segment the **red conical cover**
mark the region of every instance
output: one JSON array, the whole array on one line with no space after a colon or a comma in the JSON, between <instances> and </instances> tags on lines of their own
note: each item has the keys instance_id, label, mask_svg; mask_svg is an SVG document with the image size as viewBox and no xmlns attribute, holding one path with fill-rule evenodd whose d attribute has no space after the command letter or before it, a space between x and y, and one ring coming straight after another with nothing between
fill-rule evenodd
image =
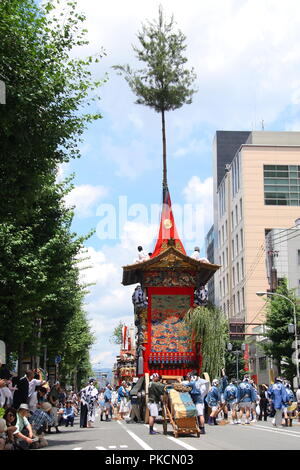
<instances>
[{"instance_id":1,"label":"red conical cover","mask_svg":"<svg viewBox=\"0 0 300 470\"><path fill-rule=\"evenodd\" d=\"M173 239L175 248L176 248L183 253L186 254L185 250L181 241L178 235L174 219L169 191L167 184L163 188L163 202L159 234L154 251L151 257L152 258L156 256L166 249L169 245L167 240Z\"/></svg>"}]
</instances>

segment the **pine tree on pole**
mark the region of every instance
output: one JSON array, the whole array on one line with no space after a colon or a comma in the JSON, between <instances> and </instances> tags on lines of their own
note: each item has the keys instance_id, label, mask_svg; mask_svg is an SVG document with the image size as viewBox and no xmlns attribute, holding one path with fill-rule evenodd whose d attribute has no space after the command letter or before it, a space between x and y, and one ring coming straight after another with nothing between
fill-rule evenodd
<instances>
[{"instance_id":1,"label":"pine tree on pole","mask_svg":"<svg viewBox=\"0 0 300 470\"><path fill-rule=\"evenodd\" d=\"M192 95L197 91L191 87L196 78L196 76L193 69L189 70L184 67L188 59L183 55L187 47L185 43L186 37L180 30L174 32L174 20L173 15L168 22L164 16L161 5L159 9L158 21L147 21L146 25L142 24L142 31L137 36L141 45L140 48L133 46L137 59L145 64L145 68L134 71L128 64L123 66L119 65L113 67L123 74L131 89L138 97L136 103L151 107L157 112L161 114L162 132L163 162L163 185L167 187L167 165L166 134L165 113L168 111L178 109L184 104L190 104L192 101Z\"/></svg>"}]
</instances>

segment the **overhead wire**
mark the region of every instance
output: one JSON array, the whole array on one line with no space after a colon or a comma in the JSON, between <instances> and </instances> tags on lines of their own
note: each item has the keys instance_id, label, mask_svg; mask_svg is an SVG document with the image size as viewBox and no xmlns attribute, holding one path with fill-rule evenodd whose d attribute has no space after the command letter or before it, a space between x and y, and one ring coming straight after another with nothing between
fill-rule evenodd
<instances>
[{"instance_id":1,"label":"overhead wire","mask_svg":"<svg viewBox=\"0 0 300 470\"><path fill-rule=\"evenodd\" d=\"M263 242L258 248L256 253L255 258L245 275L240 288L244 288L247 283L252 276L261 259L266 252L266 248ZM295 225L289 228L281 230L278 234L273 236L272 239L273 245L280 243L280 240L284 238L288 241L292 240L300 235L300 229L297 234L291 233L292 234L287 233L283 234L283 232L288 232L291 230L297 230L297 226ZM265 307L265 303L259 310L256 314L252 320L252 322L258 317L261 312ZM228 308L231 308L233 304L233 298L229 300ZM232 275L232 273L229 274Z\"/></svg>"}]
</instances>

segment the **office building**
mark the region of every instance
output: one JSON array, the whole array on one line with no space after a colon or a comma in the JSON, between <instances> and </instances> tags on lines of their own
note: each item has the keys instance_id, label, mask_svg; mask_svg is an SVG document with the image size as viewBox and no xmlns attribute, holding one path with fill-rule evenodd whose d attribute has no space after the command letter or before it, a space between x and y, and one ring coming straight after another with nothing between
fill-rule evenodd
<instances>
[{"instance_id":1,"label":"office building","mask_svg":"<svg viewBox=\"0 0 300 470\"><path fill-rule=\"evenodd\" d=\"M214 262L222 266L214 277L215 304L222 308L230 320L236 322L261 323L264 318L264 302L255 293L269 288L268 275L266 267L266 259L265 236L275 228L287 229L295 225L295 221L300 215L300 132L243 132L217 131L213 146L214 210L214 227L213 231L214 247ZM251 333L252 327L248 326L247 332Z\"/></svg>"}]
</instances>

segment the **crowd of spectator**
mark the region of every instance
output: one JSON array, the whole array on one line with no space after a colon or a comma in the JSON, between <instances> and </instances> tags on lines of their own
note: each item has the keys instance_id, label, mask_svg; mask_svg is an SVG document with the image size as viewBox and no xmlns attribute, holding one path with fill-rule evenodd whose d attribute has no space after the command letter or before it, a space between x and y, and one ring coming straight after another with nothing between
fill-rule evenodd
<instances>
[{"instance_id":1,"label":"crowd of spectator","mask_svg":"<svg viewBox=\"0 0 300 470\"><path fill-rule=\"evenodd\" d=\"M3 365L0 369L0 450L25 450L46 447L48 443L46 436L52 432L53 427L56 433L60 433L60 426L73 427L74 419L79 413L80 402L77 394L72 391L67 392L57 380L51 387L48 381L44 380L40 369L31 370L27 370L22 378L15 377Z\"/></svg>"}]
</instances>

